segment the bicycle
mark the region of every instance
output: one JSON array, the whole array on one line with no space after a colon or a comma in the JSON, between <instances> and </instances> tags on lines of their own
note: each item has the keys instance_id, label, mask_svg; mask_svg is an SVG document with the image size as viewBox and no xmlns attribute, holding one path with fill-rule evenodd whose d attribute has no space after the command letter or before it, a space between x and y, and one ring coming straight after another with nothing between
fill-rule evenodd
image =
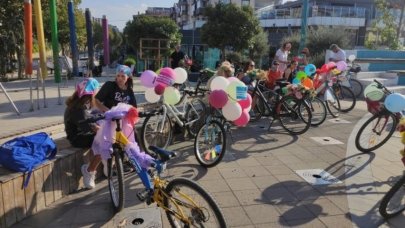
<instances>
[{"instance_id":1,"label":"bicycle","mask_svg":"<svg viewBox=\"0 0 405 228\"><path fill-rule=\"evenodd\" d=\"M112 121L116 123L115 136L115 140L112 145L113 150L110 159L108 159L108 179L110 195L115 212L121 211L124 207L125 190L124 185L124 174L122 162L122 157L126 154L145 187L145 190L136 194L140 201L145 201L148 205L155 203L166 212L170 224L174 227L180 227L180 223L184 224L184 227L196 226L217 227L226 227L226 222L220 209L211 196L199 185L195 182L184 178L175 178L169 181L163 179L160 175L165 169L167 161L176 156L175 152L165 150L151 145L149 148L156 156L150 160L150 164L145 165L147 159L140 161L139 159L142 153L132 151L127 149L132 146L128 139L121 130L120 121L126 114L108 115L108 112L88 119L86 123L93 123L99 120ZM154 113L142 113L141 117L152 115ZM197 203L196 198L198 194L202 199ZM208 204L202 207L201 203ZM192 191L190 194L187 190Z\"/></svg>"},{"instance_id":2,"label":"bicycle","mask_svg":"<svg viewBox=\"0 0 405 228\"><path fill-rule=\"evenodd\" d=\"M356 97L352 90L351 91L351 87L348 87L342 82L347 81L346 77L340 74L338 74L334 80L331 80L334 82L332 88L338 100L339 98L340 110L342 112L348 112L352 110L355 107L356 103ZM350 82L349 81L349 86L350 86Z\"/></svg>"},{"instance_id":3,"label":"bicycle","mask_svg":"<svg viewBox=\"0 0 405 228\"><path fill-rule=\"evenodd\" d=\"M270 129L275 120L279 120L282 127L288 132L293 135L297 135L305 133L309 128L311 124L312 114L310 109L306 103L302 100L290 95L282 96L278 93L274 91L267 89L264 84L264 80L262 81L256 81L255 86L252 94L254 106L252 110L254 114L251 118L252 122L259 120L263 116L271 117L273 121L271 121L268 129Z\"/></svg>"},{"instance_id":4,"label":"bicycle","mask_svg":"<svg viewBox=\"0 0 405 228\"><path fill-rule=\"evenodd\" d=\"M375 84L368 85L373 86L381 90L382 95L380 100L374 101L369 99L370 94L365 94L368 110L373 116L366 121L361 127L358 132L355 139L355 144L357 149L362 152L367 153L377 149L383 145L392 135L394 133L400 117L402 115L399 113L393 113L386 109L383 104L384 98L387 95L393 93L389 90L377 80L374 80ZM367 89L366 87L365 93Z\"/></svg>"},{"instance_id":5,"label":"bicycle","mask_svg":"<svg viewBox=\"0 0 405 228\"><path fill-rule=\"evenodd\" d=\"M340 108L341 108L339 99L337 98L335 93L333 89L332 90L333 82L333 76L332 78L330 74L324 75L316 75L314 79L314 85L317 96L319 97L323 95L323 99L325 103L326 107L328 111L332 116L332 117L336 118L339 116Z\"/></svg>"},{"instance_id":6,"label":"bicycle","mask_svg":"<svg viewBox=\"0 0 405 228\"><path fill-rule=\"evenodd\" d=\"M325 104L320 98L316 96L315 92L311 93L310 91L306 91L303 95L303 99L310 109L312 115L311 122L311 126L318 126L322 124L326 119L327 115L327 109Z\"/></svg>"},{"instance_id":7,"label":"bicycle","mask_svg":"<svg viewBox=\"0 0 405 228\"><path fill-rule=\"evenodd\" d=\"M226 120L218 110L210 106L206 111L205 120L205 124L200 127L194 141L194 153L197 160L202 166L207 167L212 167L217 165L223 158L225 154L226 150L226 139L227 141L226 131L223 124L226 124Z\"/></svg>"},{"instance_id":8,"label":"bicycle","mask_svg":"<svg viewBox=\"0 0 405 228\"><path fill-rule=\"evenodd\" d=\"M391 188L383 197L380 203L379 209L379 213L386 219L392 218L393 217L405 210L405 175L403 175ZM402 135L402 143L405 145L405 119L402 119L398 128ZM402 156L402 161L405 167L405 147L400 152Z\"/></svg>"},{"instance_id":9,"label":"bicycle","mask_svg":"<svg viewBox=\"0 0 405 228\"><path fill-rule=\"evenodd\" d=\"M348 87L351 89L354 94L356 98L360 98L363 92L363 85L356 79L357 73L358 73L362 70L361 69L360 65L354 63L354 58L355 60L354 54L352 60L349 59L348 69L344 75L346 80L342 80L341 85L344 86Z\"/></svg>"}]
</instances>

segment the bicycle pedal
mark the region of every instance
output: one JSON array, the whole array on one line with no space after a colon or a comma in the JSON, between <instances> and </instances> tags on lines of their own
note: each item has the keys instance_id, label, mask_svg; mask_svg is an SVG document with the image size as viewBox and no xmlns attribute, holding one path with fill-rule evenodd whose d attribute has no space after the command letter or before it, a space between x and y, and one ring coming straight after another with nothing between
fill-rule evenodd
<instances>
[{"instance_id":1,"label":"bicycle pedal","mask_svg":"<svg viewBox=\"0 0 405 228\"><path fill-rule=\"evenodd\" d=\"M143 202L148 199L150 198L149 190L146 189L142 191L137 193L137 195L136 193L138 199Z\"/></svg>"}]
</instances>

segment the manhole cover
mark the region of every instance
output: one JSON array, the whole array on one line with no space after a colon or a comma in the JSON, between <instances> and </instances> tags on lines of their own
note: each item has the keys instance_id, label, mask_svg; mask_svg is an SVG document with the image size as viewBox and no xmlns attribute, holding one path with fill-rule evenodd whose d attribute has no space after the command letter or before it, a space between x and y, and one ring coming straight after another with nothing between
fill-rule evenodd
<instances>
[{"instance_id":1,"label":"manhole cover","mask_svg":"<svg viewBox=\"0 0 405 228\"><path fill-rule=\"evenodd\" d=\"M312 185L323 185L338 184L342 183L341 181L329 173L324 170L320 169L310 169L308 170L296 170L295 173Z\"/></svg>"},{"instance_id":2,"label":"manhole cover","mask_svg":"<svg viewBox=\"0 0 405 228\"><path fill-rule=\"evenodd\" d=\"M347 124L352 122L339 118L332 118L334 119L329 119L328 121L333 123L342 124Z\"/></svg>"},{"instance_id":3,"label":"manhole cover","mask_svg":"<svg viewBox=\"0 0 405 228\"><path fill-rule=\"evenodd\" d=\"M114 223L114 227L127 228L160 228L162 227L162 223L160 209L158 208L135 209L133 209L127 208L122 212L120 213L119 218L116 219Z\"/></svg>"},{"instance_id":4,"label":"manhole cover","mask_svg":"<svg viewBox=\"0 0 405 228\"><path fill-rule=\"evenodd\" d=\"M318 143L322 145L329 145L344 144L344 143L338 140L331 137L311 137L311 139Z\"/></svg>"}]
</instances>

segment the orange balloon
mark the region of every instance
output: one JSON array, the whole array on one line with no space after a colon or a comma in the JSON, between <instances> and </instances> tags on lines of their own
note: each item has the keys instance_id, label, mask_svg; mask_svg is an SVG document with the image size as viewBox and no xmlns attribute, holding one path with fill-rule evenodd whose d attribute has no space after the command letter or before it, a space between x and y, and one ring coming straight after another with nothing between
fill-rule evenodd
<instances>
[{"instance_id":1,"label":"orange balloon","mask_svg":"<svg viewBox=\"0 0 405 228\"><path fill-rule=\"evenodd\" d=\"M313 87L313 82L310 78L306 78L302 80L301 84L307 89L312 89Z\"/></svg>"}]
</instances>

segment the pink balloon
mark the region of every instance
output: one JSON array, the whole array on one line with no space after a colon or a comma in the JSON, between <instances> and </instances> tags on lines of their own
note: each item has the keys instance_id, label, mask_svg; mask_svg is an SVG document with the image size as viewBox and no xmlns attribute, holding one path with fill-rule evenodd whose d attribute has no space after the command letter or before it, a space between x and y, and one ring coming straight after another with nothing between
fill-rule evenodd
<instances>
[{"instance_id":1,"label":"pink balloon","mask_svg":"<svg viewBox=\"0 0 405 228\"><path fill-rule=\"evenodd\" d=\"M166 87L167 86L161 85L163 84L159 84L155 86L154 90L157 95L161 95L163 94Z\"/></svg>"},{"instance_id":2,"label":"pink balloon","mask_svg":"<svg viewBox=\"0 0 405 228\"><path fill-rule=\"evenodd\" d=\"M243 126L247 125L250 119L250 116L248 111L247 110L243 110L242 114L241 115L238 119L233 122L236 126Z\"/></svg>"},{"instance_id":3,"label":"pink balloon","mask_svg":"<svg viewBox=\"0 0 405 228\"><path fill-rule=\"evenodd\" d=\"M336 63L336 68L340 71L345 71L347 68L347 63L344 61L340 61Z\"/></svg>"},{"instance_id":4,"label":"pink balloon","mask_svg":"<svg viewBox=\"0 0 405 228\"><path fill-rule=\"evenodd\" d=\"M153 88L155 86L155 82L157 75L156 73L150 70L145 70L141 75L140 80L142 85L148 88Z\"/></svg>"},{"instance_id":5,"label":"pink balloon","mask_svg":"<svg viewBox=\"0 0 405 228\"><path fill-rule=\"evenodd\" d=\"M175 78L176 73L175 72L172 68L166 67L161 69L159 75L156 79L156 84L160 84L164 86L169 86L174 84Z\"/></svg>"},{"instance_id":6,"label":"pink balloon","mask_svg":"<svg viewBox=\"0 0 405 228\"><path fill-rule=\"evenodd\" d=\"M225 106L225 105L228 101L228 96L226 92L222 90L215 90L211 92L209 96L209 101L212 107L213 106L215 108L221 108Z\"/></svg>"},{"instance_id":7,"label":"pink balloon","mask_svg":"<svg viewBox=\"0 0 405 228\"><path fill-rule=\"evenodd\" d=\"M330 62L326 65L328 65L328 69L330 70L336 67L336 63L334 62Z\"/></svg>"},{"instance_id":8,"label":"pink balloon","mask_svg":"<svg viewBox=\"0 0 405 228\"><path fill-rule=\"evenodd\" d=\"M252 102L252 98L250 94L247 94L247 98L243 100L239 100L238 103L241 105L242 109L243 110L251 106Z\"/></svg>"}]
</instances>

